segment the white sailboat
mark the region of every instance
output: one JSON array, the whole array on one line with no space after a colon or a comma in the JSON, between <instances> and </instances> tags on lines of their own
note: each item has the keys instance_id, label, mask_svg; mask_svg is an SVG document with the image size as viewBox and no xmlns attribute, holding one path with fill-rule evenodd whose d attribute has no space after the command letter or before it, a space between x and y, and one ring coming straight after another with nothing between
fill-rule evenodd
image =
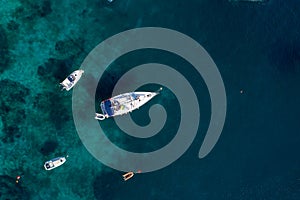
<instances>
[{"instance_id":1,"label":"white sailboat","mask_svg":"<svg viewBox=\"0 0 300 200\"><path fill-rule=\"evenodd\" d=\"M100 105L102 111L102 115L101 113L96 113L95 119L99 120L103 120L110 117L113 117L129 113L130 112L137 109L145 104L157 95L158 95L162 89L161 87L158 91L154 92L132 92L121 94L119 95L106 100L102 101Z\"/></svg>"}]
</instances>

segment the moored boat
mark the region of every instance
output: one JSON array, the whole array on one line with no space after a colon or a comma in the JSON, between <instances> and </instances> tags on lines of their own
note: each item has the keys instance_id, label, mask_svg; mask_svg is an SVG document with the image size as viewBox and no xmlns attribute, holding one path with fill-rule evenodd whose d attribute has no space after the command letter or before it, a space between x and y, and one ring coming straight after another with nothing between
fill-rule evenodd
<instances>
[{"instance_id":1,"label":"moored boat","mask_svg":"<svg viewBox=\"0 0 300 200\"><path fill-rule=\"evenodd\" d=\"M60 166L66 162L66 157L57 157L45 162L44 166L45 170L51 170Z\"/></svg>"},{"instance_id":2,"label":"moored boat","mask_svg":"<svg viewBox=\"0 0 300 200\"><path fill-rule=\"evenodd\" d=\"M68 91L74 87L75 85L79 80L84 72L83 70L77 70L73 72L64 80L64 81L59 84L63 87L62 90L64 89Z\"/></svg>"},{"instance_id":3,"label":"moored boat","mask_svg":"<svg viewBox=\"0 0 300 200\"><path fill-rule=\"evenodd\" d=\"M162 89L161 87L158 91L154 92L132 92L121 94L106 100L102 101L100 105L102 111L102 115L101 113L96 113L95 119L99 120L103 120L110 117L113 117L129 113L137 109L145 104L157 95L158 95Z\"/></svg>"}]
</instances>

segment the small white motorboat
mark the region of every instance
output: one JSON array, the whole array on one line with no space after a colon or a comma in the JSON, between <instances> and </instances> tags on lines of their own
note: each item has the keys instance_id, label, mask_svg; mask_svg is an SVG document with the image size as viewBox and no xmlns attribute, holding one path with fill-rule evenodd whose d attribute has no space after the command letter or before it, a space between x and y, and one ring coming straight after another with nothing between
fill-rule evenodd
<instances>
[{"instance_id":1,"label":"small white motorboat","mask_svg":"<svg viewBox=\"0 0 300 200\"><path fill-rule=\"evenodd\" d=\"M77 70L73 72L64 80L64 81L59 84L63 87L62 90L65 89L68 91L72 88L74 87L74 86L79 80L84 72L83 70Z\"/></svg>"},{"instance_id":2,"label":"small white motorboat","mask_svg":"<svg viewBox=\"0 0 300 200\"><path fill-rule=\"evenodd\" d=\"M135 110L145 104L157 95L158 95L162 89L161 87L158 91L154 92L133 92L121 94L119 95L103 101L101 102L100 106L103 114L99 113L96 113L95 119L99 120L103 120L107 118L116 116L126 114Z\"/></svg>"},{"instance_id":3,"label":"small white motorboat","mask_svg":"<svg viewBox=\"0 0 300 200\"><path fill-rule=\"evenodd\" d=\"M66 157L58 157L56 158L55 158L45 162L44 166L45 170L51 170L60 166L66 162Z\"/></svg>"}]
</instances>

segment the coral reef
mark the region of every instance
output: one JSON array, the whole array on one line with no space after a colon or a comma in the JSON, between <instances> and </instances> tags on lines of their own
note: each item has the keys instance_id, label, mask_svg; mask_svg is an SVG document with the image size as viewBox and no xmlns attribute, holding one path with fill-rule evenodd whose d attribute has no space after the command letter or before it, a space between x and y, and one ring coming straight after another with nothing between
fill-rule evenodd
<instances>
[{"instance_id":1,"label":"coral reef","mask_svg":"<svg viewBox=\"0 0 300 200\"><path fill-rule=\"evenodd\" d=\"M68 59L68 58L77 56L82 52L85 50L82 47L84 43L84 41L83 39L79 39L73 40L75 39L67 38L69 39L57 41L55 45L55 49L56 53L55 55L56 59Z\"/></svg>"},{"instance_id":2,"label":"coral reef","mask_svg":"<svg viewBox=\"0 0 300 200\"><path fill-rule=\"evenodd\" d=\"M6 33L4 29L0 25L0 73L1 73L8 68L9 59L8 44Z\"/></svg>"},{"instance_id":3,"label":"coral reef","mask_svg":"<svg viewBox=\"0 0 300 200\"><path fill-rule=\"evenodd\" d=\"M22 1L22 6L17 9L16 9L15 13L14 13L17 18L21 18L25 20L33 20L37 18L44 17L52 13L51 2L50 0L41 0L43 1L34 2L34 3L30 1Z\"/></svg>"},{"instance_id":4,"label":"coral reef","mask_svg":"<svg viewBox=\"0 0 300 200\"><path fill-rule=\"evenodd\" d=\"M25 200L30 199L30 195L26 189L21 186L19 185L21 184L16 185L15 180L15 179L6 175L0 175L0 199L11 200L21 200L19 199Z\"/></svg>"},{"instance_id":5,"label":"coral reef","mask_svg":"<svg viewBox=\"0 0 300 200\"><path fill-rule=\"evenodd\" d=\"M14 139L21 137L22 131L22 123L26 118L25 110L26 98L29 94L29 90L25 87L19 83L9 80L5 79L0 81L0 103L1 107L0 108L0 112L1 116L6 116L2 117L3 129L2 131L5 133L5 137L1 138L2 141L6 143L9 142L14 142Z\"/></svg>"},{"instance_id":6,"label":"coral reef","mask_svg":"<svg viewBox=\"0 0 300 200\"><path fill-rule=\"evenodd\" d=\"M56 141L52 141L50 140L45 142L40 150L41 153L46 156L52 153L56 150L58 146L58 142Z\"/></svg>"},{"instance_id":7,"label":"coral reef","mask_svg":"<svg viewBox=\"0 0 300 200\"><path fill-rule=\"evenodd\" d=\"M73 59L71 56L70 58L64 59L65 60L51 58L45 62L45 64L38 67L38 69L37 73L40 77L42 82L43 81L46 82L50 80L51 80L54 82L58 83L63 80L64 80L66 76L72 72Z\"/></svg>"}]
</instances>

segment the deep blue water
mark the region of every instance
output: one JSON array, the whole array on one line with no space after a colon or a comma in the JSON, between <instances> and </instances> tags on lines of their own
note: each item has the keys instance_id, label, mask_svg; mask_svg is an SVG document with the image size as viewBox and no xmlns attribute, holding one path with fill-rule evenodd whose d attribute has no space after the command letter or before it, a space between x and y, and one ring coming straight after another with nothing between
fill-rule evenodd
<instances>
[{"instance_id":1,"label":"deep blue water","mask_svg":"<svg viewBox=\"0 0 300 200\"><path fill-rule=\"evenodd\" d=\"M143 0L116 0L110 4L103 0L71 1L8 1L0 0L0 114L0 140L1 157L0 168L0 199L162 199L300 199L300 136L299 132L300 96L299 90L300 80L300 1L270 0L264 3L231 2L224 0L157 1ZM205 83L185 60L166 52L150 50L143 50L130 53L121 57L112 64L101 79L96 96L102 99L109 98L115 83L126 71L139 64L154 62L166 64L181 72L190 82L200 100L201 116L198 134L190 147L180 159L159 171L135 175L131 180L124 182L120 172L103 165L89 154L78 137L72 117L72 92L61 92L56 85L70 73L78 68L91 50L102 41L122 31L134 28L151 26L173 29L188 35L204 47L216 64L222 76L226 90L227 100L227 112L225 124L220 139L210 154L203 159L198 159L198 152L208 126L210 117L210 101ZM152 151L165 145L174 137L179 119L177 115L179 108L178 102L170 90L166 89L161 95L148 105L131 115L138 125L146 125L149 121L148 116L143 115L152 104L159 103L165 106L169 116L166 125L158 135L144 140L133 138L121 132L112 120L103 122L109 127L106 133L111 140L124 149L139 152ZM48 172L43 169L43 163L53 157L69 154L68 161L61 167ZM140 88L147 90L155 90L158 85L147 85ZM15 184L15 178L18 174L22 177L19 184Z\"/></svg>"}]
</instances>

